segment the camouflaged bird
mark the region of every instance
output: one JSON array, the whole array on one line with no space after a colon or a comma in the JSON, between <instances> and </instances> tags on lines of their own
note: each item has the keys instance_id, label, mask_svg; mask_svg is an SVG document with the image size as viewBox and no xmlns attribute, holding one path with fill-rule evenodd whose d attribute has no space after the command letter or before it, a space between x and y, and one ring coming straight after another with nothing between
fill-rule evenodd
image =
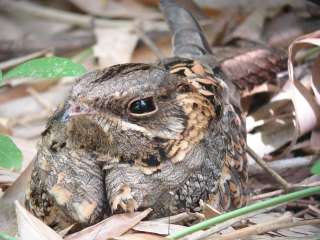
<instances>
[{"instance_id":1,"label":"camouflaged bird","mask_svg":"<svg viewBox=\"0 0 320 240\"><path fill-rule=\"evenodd\" d=\"M150 218L167 216L185 211L199 211L199 201L203 200L222 211L243 206L246 202L247 164L246 157L246 139L245 126L238 103L237 90L226 78L216 65L208 44L198 24L189 12L179 6L173 1L160 1L160 5L173 35L173 52L175 57L165 59L154 64L122 64L91 72L78 79L63 106L58 109L49 121L47 127L42 136L34 166L29 188L26 194L26 206L35 215L56 229L62 229L74 224L80 228L91 225L116 212L122 211L127 212L149 208L153 209Z\"/></svg>"}]
</instances>

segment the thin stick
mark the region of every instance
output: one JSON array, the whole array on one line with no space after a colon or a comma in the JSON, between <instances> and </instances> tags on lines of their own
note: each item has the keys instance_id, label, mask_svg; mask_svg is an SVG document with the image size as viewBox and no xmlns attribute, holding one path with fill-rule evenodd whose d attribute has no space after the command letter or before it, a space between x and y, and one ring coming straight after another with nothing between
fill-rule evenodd
<instances>
[{"instance_id":1,"label":"thin stick","mask_svg":"<svg viewBox=\"0 0 320 240\"><path fill-rule=\"evenodd\" d=\"M281 188L281 190L277 190L270 192L262 194L256 195L257 196L252 196L249 201L251 202L264 199L267 198L268 198L272 197L277 196L283 193L284 192Z\"/></svg>"},{"instance_id":2,"label":"thin stick","mask_svg":"<svg viewBox=\"0 0 320 240\"><path fill-rule=\"evenodd\" d=\"M290 219L286 219L283 217L279 217L281 218L270 221L266 223L259 224L245 228L236 231L226 235L219 237L220 236L216 236L213 238L209 238L212 240L226 240L241 239L246 239L250 236L255 235L266 233L272 231L300 226L307 225L316 225L320 224L320 219L305 220L294 222L290 221L292 222L287 221ZM291 219L292 221L292 216Z\"/></svg>"},{"instance_id":3,"label":"thin stick","mask_svg":"<svg viewBox=\"0 0 320 240\"><path fill-rule=\"evenodd\" d=\"M52 110L53 108L49 102L48 104L48 101L41 97L39 93L33 88L31 87L29 87L25 90L44 108L48 113L52 113Z\"/></svg>"},{"instance_id":4,"label":"thin stick","mask_svg":"<svg viewBox=\"0 0 320 240\"><path fill-rule=\"evenodd\" d=\"M290 169L295 168L295 169L309 166L314 162L314 158L318 156L316 155L311 155L309 156L299 157L276 160L269 163L268 162L268 166L272 169L277 172L281 172L286 170L290 168ZM260 169L262 168L257 165L259 164L251 164L253 165L249 165L249 175L256 175L260 174L264 172L264 169Z\"/></svg>"},{"instance_id":5,"label":"thin stick","mask_svg":"<svg viewBox=\"0 0 320 240\"><path fill-rule=\"evenodd\" d=\"M127 20L111 20L93 17L88 15L72 13L67 11L60 10L43 6L30 2L22 1L0 0L0 10L8 12L22 13L59 22L65 23L77 26L89 28L93 26L102 27L117 27L133 27L133 21ZM168 28L164 22L155 21L151 21L143 25L145 30L149 30L153 29L162 30L167 30Z\"/></svg>"},{"instance_id":6,"label":"thin stick","mask_svg":"<svg viewBox=\"0 0 320 240\"><path fill-rule=\"evenodd\" d=\"M282 189L278 190L277 190L270 192L261 194L253 196L249 199L249 202L251 202L268 198L280 195L284 193L285 191ZM304 184L293 184L292 187L297 189L301 188L308 187L320 186L320 181L317 181L306 185Z\"/></svg>"},{"instance_id":7,"label":"thin stick","mask_svg":"<svg viewBox=\"0 0 320 240\"><path fill-rule=\"evenodd\" d=\"M44 50L36 52L23 56L8 60L9 61L0 62L0 70L2 70L2 71L15 66L23 63L29 60L43 56L48 54L49 52L50 54L50 50L46 49L48 50Z\"/></svg>"},{"instance_id":8,"label":"thin stick","mask_svg":"<svg viewBox=\"0 0 320 240\"><path fill-rule=\"evenodd\" d=\"M251 213L246 214L242 216L237 217L226 221L222 223L212 227L209 229L204 231L198 235L195 235L197 236L191 238L191 236L190 235L190 239L187 237L188 240L201 240L206 238L213 234L218 232L231 226L240 221L253 217L257 215L271 210L278 207L280 205L276 205L269 208L261 209Z\"/></svg>"},{"instance_id":9,"label":"thin stick","mask_svg":"<svg viewBox=\"0 0 320 240\"><path fill-rule=\"evenodd\" d=\"M285 190L285 191L289 191L289 190L291 187L291 185L276 172L271 168L268 165L260 156L258 156L248 145L247 150L248 154L258 163L261 168L262 168L272 176Z\"/></svg>"},{"instance_id":10,"label":"thin stick","mask_svg":"<svg viewBox=\"0 0 320 240\"><path fill-rule=\"evenodd\" d=\"M223 222L230 219L262 209L270 207L276 205L281 204L295 200L305 197L320 193L320 187L313 187L280 196L260 202L238 209L228 212L199 223L170 235L166 237L171 240L178 239L187 235L195 232Z\"/></svg>"},{"instance_id":11,"label":"thin stick","mask_svg":"<svg viewBox=\"0 0 320 240\"><path fill-rule=\"evenodd\" d=\"M316 215L320 216L320 209L315 206L311 205L309 205L308 208L312 211L316 213Z\"/></svg>"},{"instance_id":12,"label":"thin stick","mask_svg":"<svg viewBox=\"0 0 320 240\"><path fill-rule=\"evenodd\" d=\"M243 228L222 236L216 236L207 239L214 240L212 239L219 240L228 240L245 238L252 235L255 235L271 231L276 229L282 224L292 223L293 219L293 218L291 214L284 214L286 215L280 217L276 219L272 219L272 220L265 223L258 224Z\"/></svg>"},{"instance_id":13,"label":"thin stick","mask_svg":"<svg viewBox=\"0 0 320 240\"><path fill-rule=\"evenodd\" d=\"M154 222L167 223L176 223L187 220L193 220L198 219L202 220L204 218L202 218L197 214L190 213L184 212L179 214L170 216L169 217L165 217L153 220Z\"/></svg>"},{"instance_id":14,"label":"thin stick","mask_svg":"<svg viewBox=\"0 0 320 240\"><path fill-rule=\"evenodd\" d=\"M96 26L107 27L115 27L126 25L128 25L129 21L112 21L108 20L96 19L90 16L79 14L69 12L55 9L39 5L34 3L28 2L5 0L0 0L0 7L2 11L13 12L20 12L38 17L44 18L74 25L85 27L91 27L94 21Z\"/></svg>"},{"instance_id":15,"label":"thin stick","mask_svg":"<svg viewBox=\"0 0 320 240\"><path fill-rule=\"evenodd\" d=\"M158 47L150 37L146 35L144 31L138 26L133 30L137 33L137 34L142 40L145 44L145 45L149 47L159 60L163 59L165 57L161 50Z\"/></svg>"}]
</instances>

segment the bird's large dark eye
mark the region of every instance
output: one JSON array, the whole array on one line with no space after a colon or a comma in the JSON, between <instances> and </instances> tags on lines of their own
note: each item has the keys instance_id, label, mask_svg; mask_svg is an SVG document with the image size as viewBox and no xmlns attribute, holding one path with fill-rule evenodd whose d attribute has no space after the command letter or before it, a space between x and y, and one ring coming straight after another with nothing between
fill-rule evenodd
<instances>
[{"instance_id":1,"label":"bird's large dark eye","mask_svg":"<svg viewBox=\"0 0 320 240\"><path fill-rule=\"evenodd\" d=\"M155 112L157 109L156 105L154 101L153 97L142 98L144 99L133 100L129 105L129 111L131 114L138 115L147 114Z\"/></svg>"}]
</instances>

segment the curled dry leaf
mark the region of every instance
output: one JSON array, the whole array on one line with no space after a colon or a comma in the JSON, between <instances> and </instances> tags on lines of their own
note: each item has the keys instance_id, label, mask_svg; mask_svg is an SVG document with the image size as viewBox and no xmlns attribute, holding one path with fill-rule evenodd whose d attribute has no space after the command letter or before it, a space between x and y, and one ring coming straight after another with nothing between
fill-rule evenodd
<instances>
[{"instance_id":1,"label":"curled dry leaf","mask_svg":"<svg viewBox=\"0 0 320 240\"><path fill-rule=\"evenodd\" d=\"M227 37L226 42L230 41L234 39L244 39L255 42L259 42L262 43L262 32L265 20L267 16L267 12L265 7L257 7L256 9L252 11L252 12L236 29L231 35Z\"/></svg>"},{"instance_id":2,"label":"curled dry leaf","mask_svg":"<svg viewBox=\"0 0 320 240\"><path fill-rule=\"evenodd\" d=\"M293 104L295 108L296 118L298 126L299 135L306 133L314 129L319 126L320 118L320 91L319 93L320 85L320 59L319 55L317 59L314 63L312 73L312 79L311 81L312 91L309 90L300 82L295 79L294 72L293 61L294 63L295 56L300 49L308 48L316 46L320 46L320 31L317 31L310 34L302 36L298 38L293 42L289 45L288 65L288 69L289 77L291 85L290 91Z\"/></svg>"},{"instance_id":3,"label":"curled dry leaf","mask_svg":"<svg viewBox=\"0 0 320 240\"><path fill-rule=\"evenodd\" d=\"M153 210L149 209L144 210L146 211L140 212L129 213L114 215L94 225L84 229L83 230L70 235L63 239L68 240L93 240L91 239L99 240L103 240L111 238L119 237L120 236L129 230L138 223L149 214Z\"/></svg>"},{"instance_id":4,"label":"curled dry leaf","mask_svg":"<svg viewBox=\"0 0 320 240\"><path fill-rule=\"evenodd\" d=\"M35 217L30 213L23 207L22 207L18 201L15 201L16 211L18 223L18 229L20 237L21 240L62 240L62 237L44 223Z\"/></svg>"},{"instance_id":5,"label":"curled dry leaf","mask_svg":"<svg viewBox=\"0 0 320 240\"><path fill-rule=\"evenodd\" d=\"M278 72L285 69L286 64L286 58L283 52L274 49L262 48L258 48L252 49L246 51L241 54L235 56L224 60L221 64L222 69L227 76L236 84L243 89L251 89L255 86L259 85L265 82L276 85L275 79Z\"/></svg>"}]
</instances>

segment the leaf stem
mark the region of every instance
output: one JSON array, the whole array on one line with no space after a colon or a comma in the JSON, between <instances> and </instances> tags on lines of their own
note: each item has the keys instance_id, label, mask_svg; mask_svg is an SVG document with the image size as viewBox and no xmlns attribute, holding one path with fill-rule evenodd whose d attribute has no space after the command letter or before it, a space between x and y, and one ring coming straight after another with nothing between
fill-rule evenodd
<instances>
[{"instance_id":1,"label":"leaf stem","mask_svg":"<svg viewBox=\"0 0 320 240\"><path fill-rule=\"evenodd\" d=\"M311 187L302 190L283 195L279 196L263 201L229 212L225 213L216 217L212 218L179 231L167 236L168 239L175 240L200 230L204 229L233 218L258 210L270 207L274 205L281 204L301 198L320 193L320 187Z\"/></svg>"}]
</instances>

